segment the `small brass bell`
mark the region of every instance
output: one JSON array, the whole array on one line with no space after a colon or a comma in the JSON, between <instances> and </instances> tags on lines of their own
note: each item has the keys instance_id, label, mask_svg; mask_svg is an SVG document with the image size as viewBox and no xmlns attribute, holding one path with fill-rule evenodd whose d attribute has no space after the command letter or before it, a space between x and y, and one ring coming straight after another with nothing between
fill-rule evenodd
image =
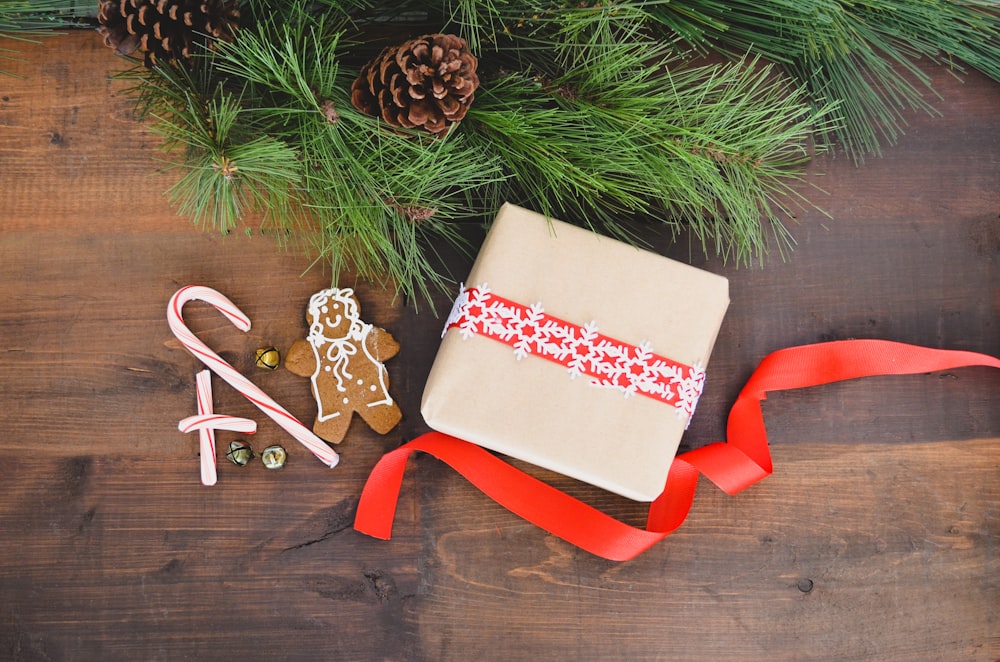
<instances>
[{"instance_id":1,"label":"small brass bell","mask_svg":"<svg viewBox=\"0 0 1000 662\"><path fill-rule=\"evenodd\" d=\"M283 447L275 445L264 449L261 454L261 458L262 462L267 469L274 470L281 469L285 464L287 457L286 451Z\"/></svg>"},{"instance_id":2,"label":"small brass bell","mask_svg":"<svg viewBox=\"0 0 1000 662\"><path fill-rule=\"evenodd\" d=\"M239 466L245 466L256 456L248 443L236 440L230 443L226 457L235 464Z\"/></svg>"},{"instance_id":3,"label":"small brass bell","mask_svg":"<svg viewBox=\"0 0 1000 662\"><path fill-rule=\"evenodd\" d=\"M269 346L255 350L255 363L257 367L269 370L273 370L277 369L280 363L280 355L278 351L275 347Z\"/></svg>"}]
</instances>

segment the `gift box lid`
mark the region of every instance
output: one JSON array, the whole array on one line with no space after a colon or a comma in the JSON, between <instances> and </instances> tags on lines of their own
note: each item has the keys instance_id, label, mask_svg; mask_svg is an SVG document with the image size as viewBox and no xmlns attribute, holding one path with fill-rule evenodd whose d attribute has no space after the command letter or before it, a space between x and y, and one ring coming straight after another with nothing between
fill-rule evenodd
<instances>
[{"instance_id":1,"label":"gift box lid","mask_svg":"<svg viewBox=\"0 0 1000 662\"><path fill-rule=\"evenodd\" d=\"M722 277L507 203L499 211L453 311L425 388L420 409L430 428L592 484L638 501L651 501L659 495L700 390L707 362L728 304L728 281ZM528 317L534 321L531 338L522 331ZM629 364L606 367L609 355ZM630 371L645 376L639 381L628 381ZM483 309L489 308L494 318L484 322ZM543 326L548 330L543 342L536 331Z\"/></svg>"}]
</instances>

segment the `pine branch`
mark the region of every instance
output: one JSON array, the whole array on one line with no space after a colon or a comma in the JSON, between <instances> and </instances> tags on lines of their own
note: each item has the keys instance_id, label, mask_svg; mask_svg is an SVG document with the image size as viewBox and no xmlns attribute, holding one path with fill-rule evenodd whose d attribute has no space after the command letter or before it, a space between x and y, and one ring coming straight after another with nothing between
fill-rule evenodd
<instances>
[{"instance_id":1,"label":"pine branch","mask_svg":"<svg viewBox=\"0 0 1000 662\"><path fill-rule=\"evenodd\" d=\"M347 268L372 281L395 284L401 293L427 295L446 282L434 254L445 246L463 248L459 223L487 219L506 199L634 241L636 218L658 220L675 233L688 226L705 248L744 263L763 257L776 236L780 249L791 240L780 219L795 196L798 175L808 156L811 131L833 126L830 106L810 110L800 90L756 60L696 69L675 55L675 44L648 35L650 3L623 3L608 7L542 7L526 16L524 2L456 3L465 29L479 34L482 85L466 119L441 138L389 126L354 109L349 95L357 70L349 66L354 26L339 6L327 12L304 0L284 2L281 14L268 13L260 0L250 2L251 20L230 43L216 43L217 52L198 54L191 66L161 67L139 76L137 106L151 115L172 164L183 173L169 193L180 211L203 226L227 230L257 212L279 230L295 231L336 275Z\"/></svg>"},{"instance_id":2,"label":"pine branch","mask_svg":"<svg viewBox=\"0 0 1000 662\"><path fill-rule=\"evenodd\" d=\"M510 4L502 0L444 0L441 15L447 17L442 29L456 33L465 38L470 49L477 54L483 50L482 38L496 33L502 24L502 18L503 10Z\"/></svg>"},{"instance_id":3,"label":"pine branch","mask_svg":"<svg viewBox=\"0 0 1000 662\"><path fill-rule=\"evenodd\" d=\"M181 66L160 66L152 72L135 69L130 76L137 82L138 108L153 120L151 130L163 139L162 147L172 167L182 170L182 177L168 190L168 196L181 213L202 228L213 228L224 233L235 227L251 213L262 213L265 225L272 222L284 226L298 225L301 217L297 192L302 179L301 164L295 149L269 136L256 134L242 120L242 99L210 76L210 59L206 58L194 72Z\"/></svg>"},{"instance_id":4,"label":"pine branch","mask_svg":"<svg viewBox=\"0 0 1000 662\"><path fill-rule=\"evenodd\" d=\"M38 37L54 34L55 29L75 26L96 16L96 4L92 6L79 0L34 0L30 2L22 0L0 0L0 44L11 42L38 43ZM0 60L16 60L17 49L0 46ZM0 69L1 75L14 75L9 72Z\"/></svg>"},{"instance_id":5,"label":"pine branch","mask_svg":"<svg viewBox=\"0 0 1000 662\"><path fill-rule=\"evenodd\" d=\"M498 163L483 159L460 137L444 140L406 136L385 129L377 121L356 111L349 101L350 84L357 73L341 70L343 27L328 25L324 17L295 11L279 21L263 21L255 30L242 32L234 43L221 46L216 71L247 84L247 94L257 101L243 109L246 122L260 132L300 149L303 177L300 192L309 215L315 250L333 266L335 274L348 266L367 279L395 282L404 294L429 293L429 287L443 283L426 251L428 242L459 243L454 222L482 212L476 203L476 192L495 184L502 175Z\"/></svg>"},{"instance_id":6,"label":"pine branch","mask_svg":"<svg viewBox=\"0 0 1000 662\"><path fill-rule=\"evenodd\" d=\"M541 208L548 215L582 219L604 231L627 236L631 230L624 220L637 216L662 219L674 232L688 226L706 248L712 243L717 252L743 263L762 258L774 235L780 249L791 240L780 219L790 214L787 204L806 201L795 193L799 173L810 156L812 132L836 126L831 104L811 110L804 92L756 60L709 67L690 67L673 54L672 44L650 40L643 31L647 17L640 6L627 11L616 4L613 11L579 7L543 15L510 32L511 44L526 72L504 75L487 88L468 115L474 124L468 135L480 140L483 153L498 153L512 173L503 196ZM549 39L551 49L540 48Z\"/></svg>"},{"instance_id":7,"label":"pine branch","mask_svg":"<svg viewBox=\"0 0 1000 662\"><path fill-rule=\"evenodd\" d=\"M819 136L840 143L858 163L868 154L879 154L881 145L894 143L902 132L908 111L936 112L928 96L936 97L929 78L918 65L922 58L959 67L963 62L1000 81L1000 14L996 3L989 0L883 0L875 1L833 0L687 0L655 9L652 13L664 30L675 32L704 53L720 47L737 57L749 52L787 66L787 71L808 89L815 105L837 100L845 119L843 126Z\"/></svg>"},{"instance_id":8,"label":"pine branch","mask_svg":"<svg viewBox=\"0 0 1000 662\"><path fill-rule=\"evenodd\" d=\"M40 34L55 28L68 27L78 24L79 20L96 17L96 3L86 3L79 0L0 0L0 37L13 37L18 33Z\"/></svg>"}]
</instances>

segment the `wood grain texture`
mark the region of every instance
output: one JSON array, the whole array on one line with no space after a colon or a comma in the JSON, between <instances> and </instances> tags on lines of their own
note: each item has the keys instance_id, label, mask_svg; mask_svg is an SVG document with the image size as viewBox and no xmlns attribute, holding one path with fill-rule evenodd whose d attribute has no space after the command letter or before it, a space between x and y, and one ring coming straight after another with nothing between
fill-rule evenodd
<instances>
[{"instance_id":1,"label":"wood grain texture","mask_svg":"<svg viewBox=\"0 0 1000 662\"><path fill-rule=\"evenodd\" d=\"M305 421L315 412L307 381L282 370L270 374L252 368L253 349L269 343L283 349L305 334L305 303L331 276L263 236L203 234L175 215L162 195L173 176L157 172L155 141L133 119L121 85L108 79L121 65L92 33L77 32L23 48L22 79L0 78L0 357L0 417L8 461L0 492L0 660L338 659L379 660L556 659L760 659L997 660L1000 651L1000 373L985 369L862 380L772 395L764 406L776 467L775 475L735 498L703 483L689 520L674 536L634 561L615 564L583 553L510 515L429 456L417 457L408 469L392 542L371 540L350 529L361 486L380 454L424 430L418 400L437 345L441 320L355 280L365 318L392 332L404 349L386 365L405 416L399 429L381 438L355 422L341 446L342 465L329 471L217 379L215 410L259 421L254 446L282 442L291 452L288 467L277 473L219 462L219 485L207 489L198 484L198 436L177 433L177 420L195 412L194 374L202 367L172 337L165 320L166 301L182 284L199 283L224 291L253 319L253 329L244 335L208 306L192 302L184 315L197 334ZM709 368L709 384L683 445L694 448L723 437L727 409L760 358L780 347L832 339L871 337L1000 354L1000 85L974 74L960 82L944 69L931 69L943 117L914 116L902 142L859 168L840 153L812 163L802 189L831 215L802 211L793 230L799 245L784 261L774 254L764 267L736 268L649 232L655 250L729 276L733 301ZM627 521L642 524L642 506L523 464L522 468ZM460 278L471 263L456 257L450 261ZM220 447L239 435L220 433Z\"/></svg>"},{"instance_id":2,"label":"wood grain texture","mask_svg":"<svg viewBox=\"0 0 1000 662\"><path fill-rule=\"evenodd\" d=\"M996 649L996 525L1000 511L995 440L892 446L799 444L775 447L776 474L742 496L728 497L704 483L688 522L664 543L629 563L599 562L492 505L468 510L477 493L444 471L422 497L427 521L446 523L431 530L436 563L424 573L436 588L420 611L420 624L429 636L425 650L431 659L536 659L560 650L569 659L880 659L993 659ZM497 633L481 637L484 615ZM615 504L606 499L598 504L613 512ZM475 606L490 604L488 617Z\"/></svg>"}]
</instances>

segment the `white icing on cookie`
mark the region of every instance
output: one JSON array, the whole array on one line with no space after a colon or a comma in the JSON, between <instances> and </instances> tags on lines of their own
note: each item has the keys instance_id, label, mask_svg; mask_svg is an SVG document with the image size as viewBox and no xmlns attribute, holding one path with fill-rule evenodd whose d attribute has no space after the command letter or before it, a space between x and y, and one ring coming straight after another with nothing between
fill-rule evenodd
<instances>
[{"instance_id":1,"label":"white icing on cookie","mask_svg":"<svg viewBox=\"0 0 1000 662\"><path fill-rule=\"evenodd\" d=\"M308 317L310 321L310 330L307 338L314 352L316 367L311 377L318 408L318 421L324 421L340 416L340 411L325 412L317 379L323 371L329 374L336 380L336 391L347 394L346 382L355 379L348 369L352 359L361 349L366 359L377 366L378 384L370 385L370 392L382 395L381 399L366 403L368 407L394 404L386 385L387 371L382 363L370 353L366 341L374 326L361 321L358 306L353 297L353 290L349 288L330 288L316 293L311 297L308 308ZM349 398L345 396L342 401L345 405L350 404ZM331 309L335 311L335 315L327 321ZM345 319L348 323L346 333L343 328ZM360 378L357 383L362 384Z\"/></svg>"}]
</instances>

